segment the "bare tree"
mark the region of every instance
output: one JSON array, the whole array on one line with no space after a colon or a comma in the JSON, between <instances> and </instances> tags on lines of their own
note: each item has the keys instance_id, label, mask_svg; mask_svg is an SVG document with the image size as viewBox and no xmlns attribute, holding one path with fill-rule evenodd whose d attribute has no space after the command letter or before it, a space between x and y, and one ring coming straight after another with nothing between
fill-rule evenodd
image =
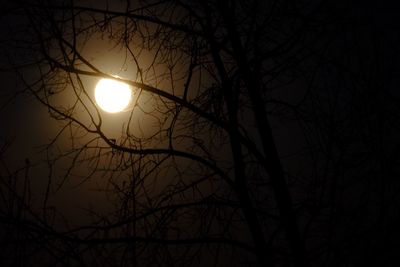
<instances>
[{"instance_id":1,"label":"bare tree","mask_svg":"<svg viewBox=\"0 0 400 267\"><path fill-rule=\"evenodd\" d=\"M190 3L178 1L149 3L145 1L112 7L90 6L71 3L36 3L23 8L30 26L28 32L32 39L37 72L32 81L21 76L30 94L47 107L50 115L61 123L60 130L47 148L49 166L53 167L57 161L70 161L60 185L76 171L82 174L84 166L90 171L85 176L92 179L100 174L108 177L107 188L116 204L115 210L107 217L99 216L98 221L87 226L69 230L68 234L49 232L80 250L107 251L113 246L122 247L120 258L140 264L138 255L154 255L150 261L155 264L182 265L193 264L196 255L214 254L215 265L220 261L219 252L224 258L238 250L251 254L239 254L239 262L248 259L252 263L254 254L262 265L273 264L287 257L297 266L307 265L303 241L300 236L289 190L276 147L266 109L270 84L282 88L279 79L289 79L299 58L307 56L306 42L296 42L302 35L305 21L289 16L290 8L283 2L260 3L256 1L249 3L228 2ZM107 134L106 119L94 102L87 77L105 77L124 81L134 88L136 95L131 111L124 119L119 136ZM120 62L114 60L117 67L126 68L126 72L109 73L105 67L91 59L90 50L104 39L122 55ZM43 221L47 225L47 202L54 178L50 175L43 206ZM69 131L71 142L67 147L59 143L64 133ZM128 174L128 179L120 177ZM80 262L81 253L77 253Z\"/></svg>"},{"instance_id":2,"label":"bare tree","mask_svg":"<svg viewBox=\"0 0 400 267\"><path fill-rule=\"evenodd\" d=\"M46 109L53 122L48 126L54 134L51 140L40 148L45 157L42 174L30 174L31 162L27 159L24 166L15 172L1 169L1 196L7 204L1 208L1 223L13 230L2 231L5 240L12 240L23 258L19 265L84 266L303 266L342 263L335 251L341 242L334 237L348 237L335 229L335 222L343 222L338 207L346 197L339 197L337 191L346 192L347 188L342 182L355 167L348 167L356 142L346 142L336 137L355 136L346 129L357 119L339 120L351 113L344 107L335 109L332 104L351 99L337 88L349 88L339 84L332 90L324 85L337 80L323 77L327 72L352 76L352 65L343 67L328 48L339 25L329 14L331 6L315 1L193 1L142 1L113 2L59 1L32 1L28 4L8 4L4 15L21 18L6 45L11 45L14 55L7 55L7 68L17 75L22 94L31 96ZM129 83L134 97L128 110L118 114L107 114L98 107L94 99L94 85L101 77ZM97 189L99 201L87 211L91 218L78 218L56 206L57 196L70 194L71 185ZM35 203L31 198L31 179L41 180ZM360 77L350 77L346 81L362 81ZM12 257L5 264L13 264L18 257ZM18 206L16 215L13 204Z\"/></svg>"}]
</instances>

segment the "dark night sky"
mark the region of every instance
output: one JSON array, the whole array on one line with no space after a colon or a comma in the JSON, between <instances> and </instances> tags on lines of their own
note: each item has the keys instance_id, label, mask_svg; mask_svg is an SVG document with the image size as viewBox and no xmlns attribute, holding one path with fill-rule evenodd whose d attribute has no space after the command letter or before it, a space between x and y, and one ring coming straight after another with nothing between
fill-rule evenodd
<instances>
[{"instance_id":1,"label":"dark night sky","mask_svg":"<svg viewBox=\"0 0 400 267\"><path fill-rule=\"evenodd\" d=\"M399 69L399 47L398 43L400 32L400 26L398 14L400 8L395 1L355 1L352 8L348 3L343 4L342 13L343 17L353 21L349 23L351 27L355 23L358 27L354 30L350 30L347 24L337 34L337 43L352 47L353 41L358 42L358 47L353 47L354 50L346 51L346 55L351 57L351 53L359 53L367 64L370 59L371 46L377 45L379 56L379 62L385 85L393 94L398 95ZM4 136L17 135L14 144L17 148L21 163L25 157L32 155L32 150L27 148L40 144L54 133L47 127L38 127L38 125L45 125L48 123L45 109L32 101L31 97L23 95L13 98L9 102L5 103L6 98L19 89L18 80L11 72L2 71L0 74L2 81L2 111L0 115L3 127L1 133L2 139ZM13 24L13 18L8 18L9 21L1 20L1 26L7 28L1 32L8 31ZM3 50L3 53L10 54L15 53L11 50ZM338 56L342 55L342 50L338 50ZM26 152L20 148L25 146ZM377 38L375 45L373 38ZM5 61L3 56L2 66Z\"/></svg>"},{"instance_id":2,"label":"dark night sky","mask_svg":"<svg viewBox=\"0 0 400 267\"><path fill-rule=\"evenodd\" d=\"M367 84L371 70L377 75L372 80L384 88L385 94L389 94L391 101L389 105L399 114L400 100L400 42L400 8L395 1L356 1L352 4L346 3L336 5L339 14L344 17L337 19L344 25L337 28L336 37L330 48L331 56L344 63L351 71L360 76L364 76ZM27 159L33 164L32 171L33 178L32 182L33 188L43 188L43 180L38 178L47 174L46 166L41 165L45 156L41 151L41 146L52 138L57 130L57 123L48 116L46 109L34 101L33 97L23 94L10 98L20 87L18 80L12 73L4 70L0 72L1 85L0 102L0 143L6 140L12 141L10 146L2 157L10 169L24 168ZM101 194L93 190L99 181L86 184L82 187L75 187L81 180L77 179L68 182L68 191L60 193L57 199L52 200L58 205L63 206L66 213L78 222L84 218L85 211L79 208L82 204L86 207L97 206L101 210L107 210L107 203L100 204ZM293 136L297 130L289 127L276 128L277 146L281 155L286 155L303 146L302 139ZM400 146L399 132L394 131L383 136L390 141L389 146ZM8 31L13 18L0 20L0 32ZM286 164L293 164L295 169L308 169L308 166L301 166L307 162L291 162L289 158ZM339 75L332 73L331 77L326 79L333 84L340 84ZM366 110L378 110L387 102L383 101L375 106L366 107ZM8 47L0 55L15 54L12 47ZM9 67L3 57L0 63L3 69ZM119 115L109 115L110 118L114 118ZM3 35L0 40L8 39ZM370 90L382 90L375 87ZM376 66L377 71L373 70Z\"/></svg>"}]
</instances>

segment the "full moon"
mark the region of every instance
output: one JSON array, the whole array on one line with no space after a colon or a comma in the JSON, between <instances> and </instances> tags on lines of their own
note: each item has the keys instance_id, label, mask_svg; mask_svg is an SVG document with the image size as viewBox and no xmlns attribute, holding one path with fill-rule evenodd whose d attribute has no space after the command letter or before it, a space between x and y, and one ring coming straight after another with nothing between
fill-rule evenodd
<instances>
[{"instance_id":1,"label":"full moon","mask_svg":"<svg viewBox=\"0 0 400 267\"><path fill-rule=\"evenodd\" d=\"M132 92L130 87L128 84L115 80L102 78L97 84L95 90L95 98L97 103L101 109L107 112L111 113L115 113L123 111L126 109L130 102L132 97Z\"/></svg>"}]
</instances>

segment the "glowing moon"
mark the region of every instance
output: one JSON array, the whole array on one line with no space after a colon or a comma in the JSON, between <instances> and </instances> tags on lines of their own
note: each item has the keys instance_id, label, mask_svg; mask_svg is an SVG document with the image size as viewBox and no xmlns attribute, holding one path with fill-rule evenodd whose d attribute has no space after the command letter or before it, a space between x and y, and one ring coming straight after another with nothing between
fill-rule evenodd
<instances>
[{"instance_id":1,"label":"glowing moon","mask_svg":"<svg viewBox=\"0 0 400 267\"><path fill-rule=\"evenodd\" d=\"M101 109L107 112L112 113L120 112L127 108L131 100L132 96L132 92L129 85L125 83L110 79L106 79L102 78L97 84L95 90L95 98L97 103Z\"/></svg>"}]
</instances>

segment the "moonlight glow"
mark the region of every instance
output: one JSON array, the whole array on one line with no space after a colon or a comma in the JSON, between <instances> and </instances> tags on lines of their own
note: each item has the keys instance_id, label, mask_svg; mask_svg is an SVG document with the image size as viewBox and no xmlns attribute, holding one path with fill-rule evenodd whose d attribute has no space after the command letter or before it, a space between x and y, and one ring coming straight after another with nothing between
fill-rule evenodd
<instances>
[{"instance_id":1,"label":"moonlight glow","mask_svg":"<svg viewBox=\"0 0 400 267\"><path fill-rule=\"evenodd\" d=\"M95 90L95 97L96 101L100 108L107 112L112 113L120 112L127 108L131 100L132 94L130 87L128 84L110 79L101 79L97 84Z\"/></svg>"}]
</instances>

